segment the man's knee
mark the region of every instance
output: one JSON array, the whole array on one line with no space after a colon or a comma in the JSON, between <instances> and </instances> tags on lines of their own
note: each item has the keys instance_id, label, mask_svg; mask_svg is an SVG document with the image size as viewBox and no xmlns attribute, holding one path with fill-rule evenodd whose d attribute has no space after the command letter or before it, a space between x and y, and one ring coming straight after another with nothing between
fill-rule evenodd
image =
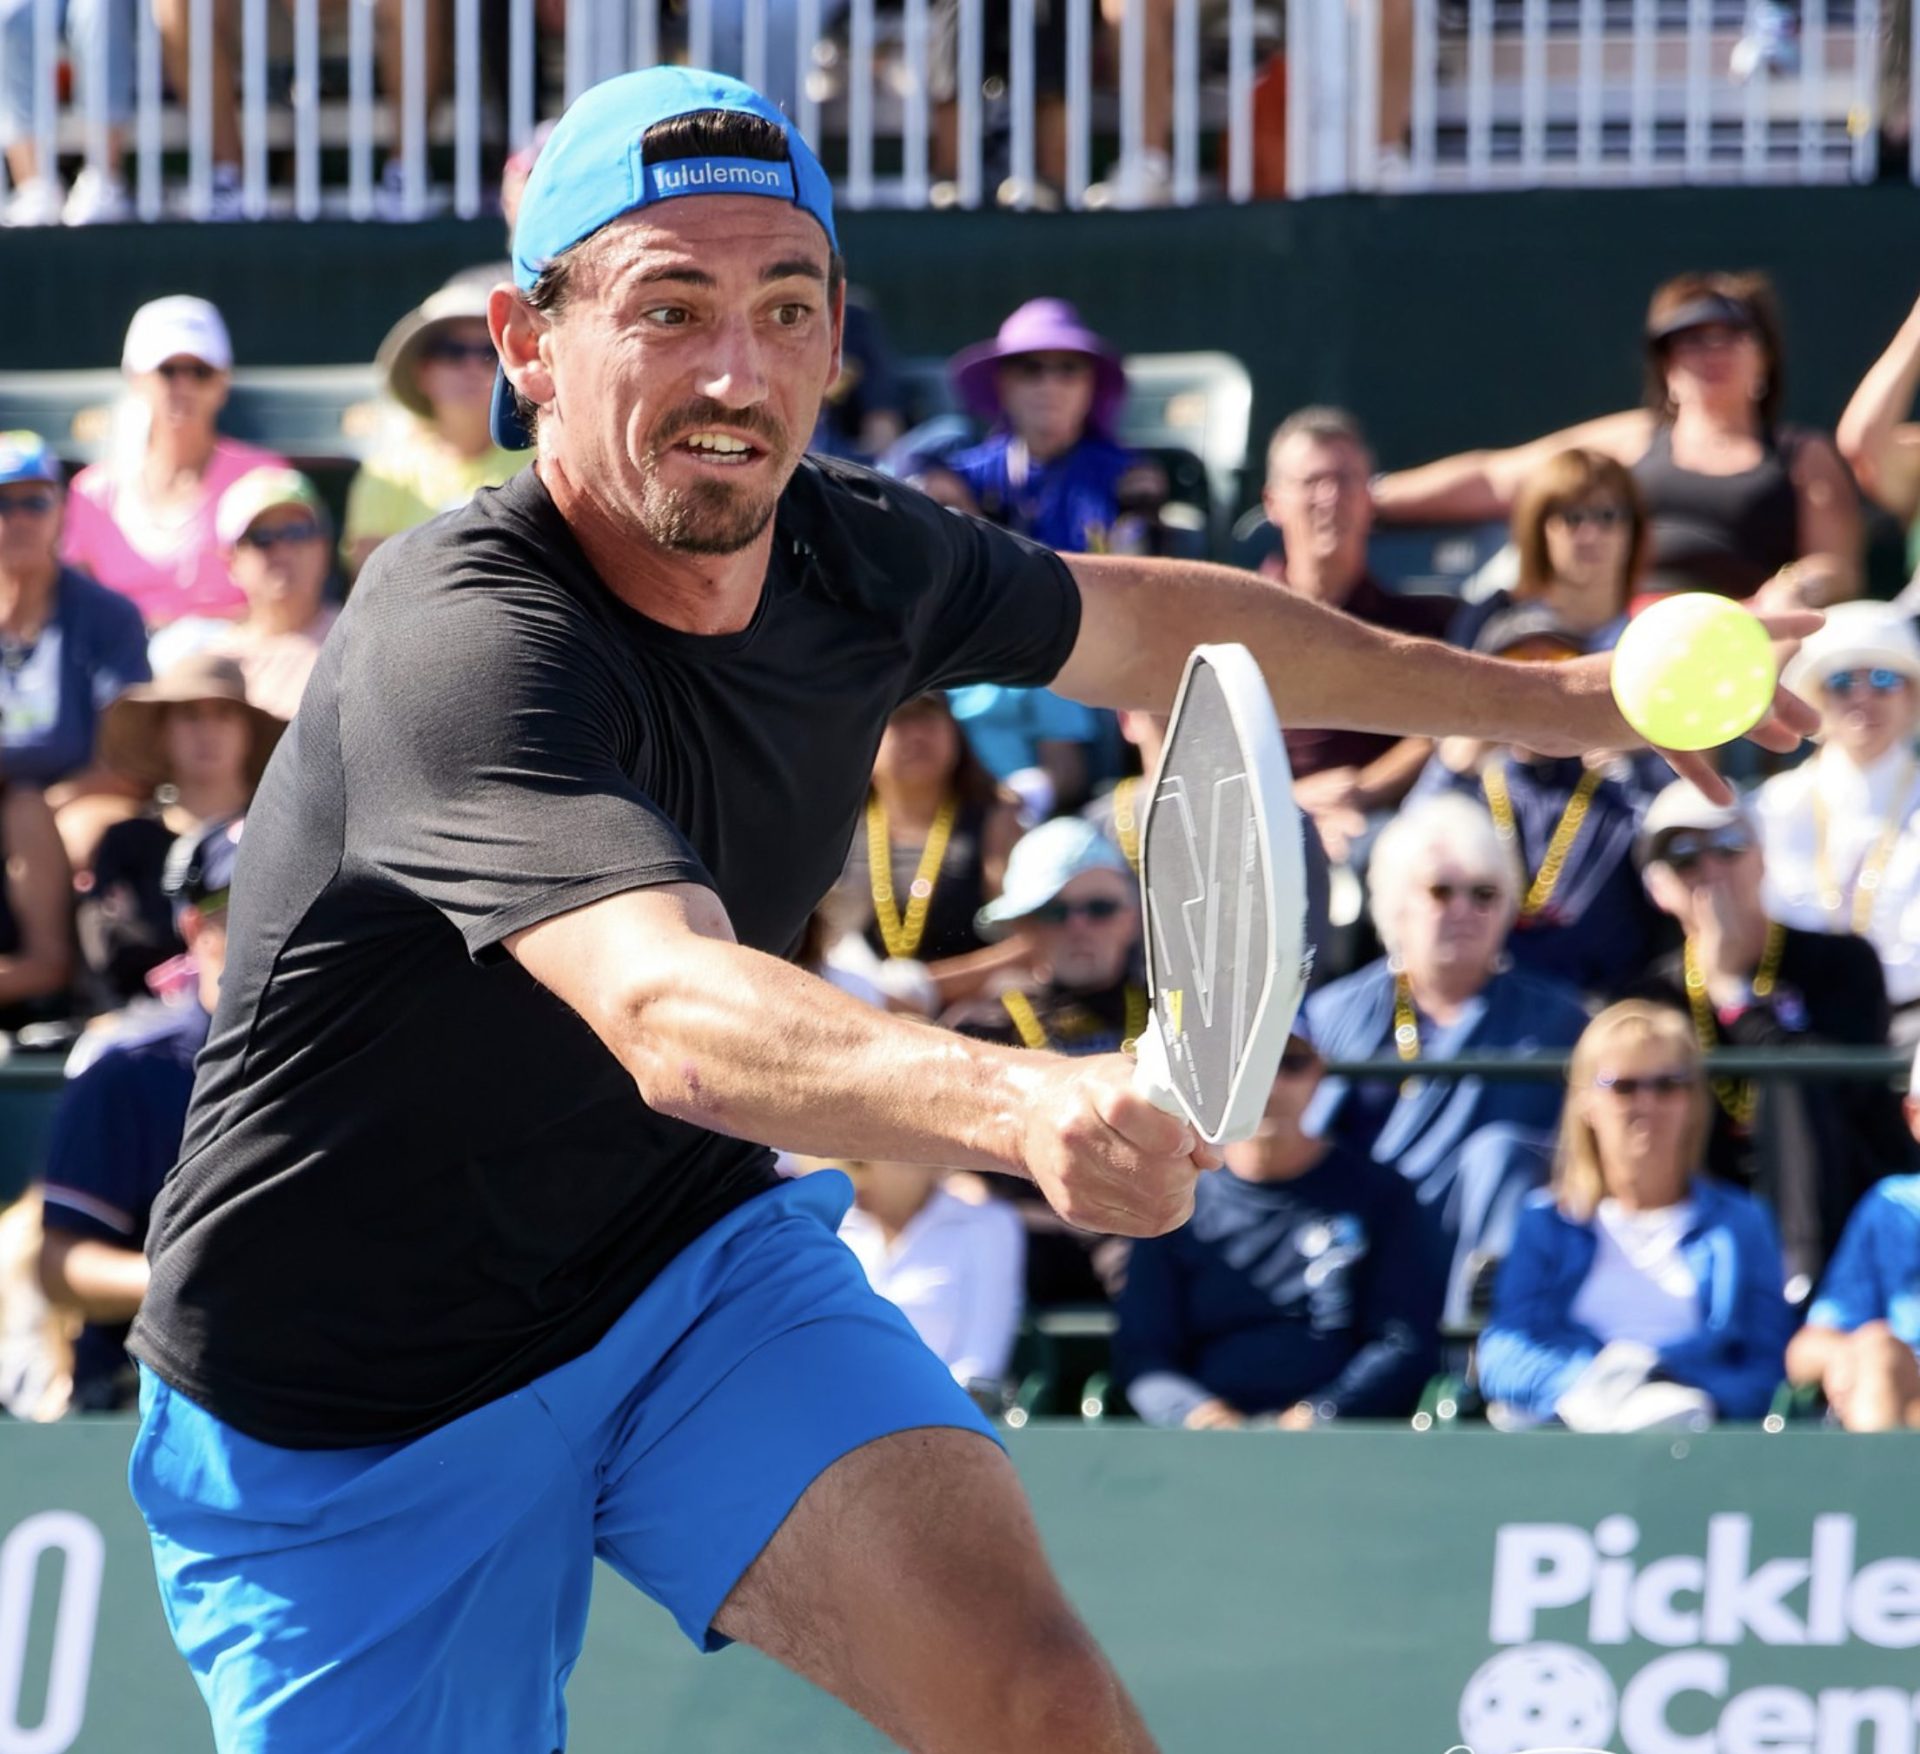
<instances>
[{"instance_id":1,"label":"man's knee","mask_svg":"<svg viewBox=\"0 0 1920 1754\"><path fill-rule=\"evenodd\" d=\"M998 1684L980 1692L995 1721L980 1728L992 1740L984 1745L1030 1754L1135 1754L1151 1747L1132 1733L1133 1716L1111 1668L1086 1628L1064 1605L1058 1611L1012 1623L996 1636L986 1667Z\"/></svg>"}]
</instances>

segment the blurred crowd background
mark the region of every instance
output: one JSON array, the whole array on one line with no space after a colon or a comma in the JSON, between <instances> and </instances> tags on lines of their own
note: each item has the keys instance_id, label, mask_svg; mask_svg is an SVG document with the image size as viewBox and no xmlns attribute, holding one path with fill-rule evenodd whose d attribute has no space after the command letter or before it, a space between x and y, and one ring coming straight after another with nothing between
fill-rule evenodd
<instances>
[{"instance_id":1,"label":"blurred crowd background","mask_svg":"<svg viewBox=\"0 0 1920 1754\"><path fill-rule=\"evenodd\" d=\"M1120 356L1089 311L1038 289L945 365L944 412L919 418L878 308L855 289L844 367L814 448L872 464L1058 550L1202 558L1227 548L1267 584L1376 625L1520 663L1555 663L1608 649L1644 605L1679 589L1827 613L1786 671L1822 724L1797 758L1719 751L1739 800L1716 805L1641 750L1559 760L1523 749L1289 724L1286 741L1306 830L1315 982L1257 1134L1202 1181L1196 1217L1176 1235L1133 1245L1067 1230L1024 1184L918 1166L856 1162L847 1242L965 1384L1017 1417L1061 1332L1097 1341L1089 1410L1193 1427L1459 1415L1607 1431L1801 1414L1868 1430L1920 1422L1920 1112L1906 1067L1920 1040L1920 644L1914 596L1868 596L1867 523L1920 526L1920 308L1890 339L1829 433L1781 417L1789 338L1765 277L1712 269L1649 289L1642 382L1621 384L1621 411L1512 446L1378 472L1361 409L1300 407L1267 437L1258 504L1225 538L1204 462L1179 446L1132 442L1124 418L1156 364ZM224 912L250 797L356 578L385 541L507 479L528 460L491 445L485 295L503 268L477 263L392 321L357 469L320 480L222 430L237 361L221 310L180 294L132 310L95 460L71 471L57 432L0 434L0 1018L17 1059L65 1065L66 1088L30 1192L0 1217L0 1402L20 1418L126 1407L132 1383L120 1340L145 1288L145 1215L174 1155L224 956ZM886 727L860 832L796 959L871 1002L985 1039L1076 1055L1124 1048L1147 1018L1135 869L1163 722L1029 691L980 686L906 702ZM1460 527L1470 560L1448 578L1394 564L1396 531Z\"/></svg>"}]
</instances>

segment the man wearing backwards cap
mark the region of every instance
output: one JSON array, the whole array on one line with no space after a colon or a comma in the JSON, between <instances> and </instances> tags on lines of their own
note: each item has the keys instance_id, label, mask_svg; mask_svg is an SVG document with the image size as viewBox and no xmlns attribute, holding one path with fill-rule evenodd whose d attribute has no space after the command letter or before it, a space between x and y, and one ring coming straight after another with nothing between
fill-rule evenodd
<instances>
[{"instance_id":1,"label":"man wearing backwards cap","mask_svg":"<svg viewBox=\"0 0 1920 1754\"><path fill-rule=\"evenodd\" d=\"M133 1336L146 1405L133 1468L174 1630L212 1705L222 1749L545 1752L565 1742L561 1683L580 1647L594 1552L666 1605L698 1645L751 1640L918 1749L1145 1751L1150 1740L1048 1571L1011 1468L967 1399L832 1237L848 1191L831 1173L777 1184L766 1142L813 1154L1026 1173L1074 1223L1153 1234L1183 1221L1205 1153L1188 1127L1137 1097L1125 1055L1070 1059L957 1039L867 1008L783 960L842 866L887 713L927 689L985 680L1164 710L1195 639L1245 639L1268 664L1284 716L1340 724L1361 700L1388 730L1477 732L1564 750L1625 740L1599 665L1528 671L1376 636L1223 569L1052 555L852 466L802 460L839 349L842 280L825 173L775 109L732 79L658 67L586 92L557 126L522 195L512 285L491 293L501 442L538 441L534 469L380 548L336 627L248 819L223 989L178 1167L155 1213L152 1288Z\"/></svg>"}]
</instances>

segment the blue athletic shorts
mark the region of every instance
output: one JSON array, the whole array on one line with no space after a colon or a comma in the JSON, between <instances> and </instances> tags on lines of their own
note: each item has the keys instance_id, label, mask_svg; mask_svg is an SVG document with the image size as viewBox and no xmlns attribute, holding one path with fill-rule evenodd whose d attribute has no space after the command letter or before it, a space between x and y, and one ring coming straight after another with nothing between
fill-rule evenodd
<instances>
[{"instance_id":1,"label":"blue athletic shorts","mask_svg":"<svg viewBox=\"0 0 1920 1754\"><path fill-rule=\"evenodd\" d=\"M219 1754L542 1754L565 1747L564 1686L583 1644L595 1554L667 1609L701 1649L723 1646L711 1623L730 1591L811 1482L841 1456L889 1432L938 1426L994 1431L894 1306L877 1296L834 1231L852 1196L845 1176L825 1171L772 1189L735 1210L677 1257L590 1352L408 1444L294 1452L247 1438L145 1371L131 1486L150 1527L163 1608L212 1713Z\"/></svg>"}]
</instances>

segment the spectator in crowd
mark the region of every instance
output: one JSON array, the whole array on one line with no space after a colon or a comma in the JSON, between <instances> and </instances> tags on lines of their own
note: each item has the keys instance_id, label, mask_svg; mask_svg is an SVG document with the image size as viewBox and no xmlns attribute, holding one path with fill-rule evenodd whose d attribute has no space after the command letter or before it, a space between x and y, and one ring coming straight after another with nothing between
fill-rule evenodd
<instances>
[{"instance_id":1,"label":"spectator in crowd","mask_svg":"<svg viewBox=\"0 0 1920 1754\"><path fill-rule=\"evenodd\" d=\"M381 541L464 504L482 487L503 484L527 464L527 453L502 449L493 442L487 421L498 359L486 323L487 296L495 283L511 279L510 264L503 263L459 273L392 327L375 359L392 406L381 438L353 478L347 497L343 546L349 573L355 577Z\"/></svg>"},{"instance_id":2,"label":"spectator in crowd","mask_svg":"<svg viewBox=\"0 0 1920 1754\"><path fill-rule=\"evenodd\" d=\"M1807 932L1769 918L1765 903L1766 867L1753 819L1741 804L1716 805L1686 782L1674 782L1656 797L1642 825L1639 852L1647 885L1656 905L1678 922L1686 942L1629 984L1628 995L1668 1003L1690 1019L1701 1048L1791 1048L1821 1044L1879 1047L1888 1040L1888 1007L1878 958L1869 943L1849 933ZM1894 1097L1869 1083L1715 1077L1707 1164L1717 1178L1760 1194L1781 1224L1793 1301L1803 1301L1837 1242L1848 1215L1869 1186L1902 1161L1907 1143Z\"/></svg>"},{"instance_id":3,"label":"spectator in crowd","mask_svg":"<svg viewBox=\"0 0 1920 1754\"><path fill-rule=\"evenodd\" d=\"M1114 1365L1136 1413L1153 1425L1219 1428L1258 1423L1299 1430L1343 1417L1397 1417L1411 1414L1437 1364L1443 1271L1409 1185L1389 1168L1304 1130L1302 1120L1323 1071L1302 1021L1297 1022L1260 1126L1251 1138L1225 1149L1223 1169L1198 1177L1193 1218L1172 1234L1135 1242L1117 1308Z\"/></svg>"},{"instance_id":4,"label":"spectator in crowd","mask_svg":"<svg viewBox=\"0 0 1920 1754\"><path fill-rule=\"evenodd\" d=\"M1852 1432L1920 1428L1920 1174L1886 1177L1869 1190L1851 1217L1802 1328L1787 1349L1787 1373L1796 1386L1818 1386L1839 1423ZM1916 1059L1904 1111L1916 1142L1920 1142L1920 1055Z\"/></svg>"},{"instance_id":5,"label":"spectator in crowd","mask_svg":"<svg viewBox=\"0 0 1920 1754\"><path fill-rule=\"evenodd\" d=\"M1522 900L1518 860L1485 811L1464 797L1440 796L1412 803L1381 832L1375 854L1372 912L1386 956L1312 994L1306 1005L1314 1041L1327 1058L1353 1061L1394 1055L1408 1066L1400 1079L1326 1079L1307 1117L1308 1131L1399 1171L1412 1185L1449 1258L1448 1315L1464 1315L1478 1257L1501 1255L1523 1198L1546 1179L1552 1132L1559 1118L1560 1092L1540 1081L1422 1077L1417 1063L1469 1054L1549 1052L1572 1045L1587 1021L1576 992L1554 980L1511 966L1504 947Z\"/></svg>"},{"instance_id":6,"label":"spectator in crowd","mask_svg":"<svg viewBox=\"0 0 1920 1754\"><path fill-rule=\"evenodd\" d=\"M978 1384L997 1391L1005 1382L1022 1311L1024 1235L1019 1219L1003 1200L964 1200L943 1186L944 1172L937 1168L893 1163L851 1162L844 1166L853 1182L855 1202L840 1226L840 1235L859 1260L873 1288L901 1309L915 1330L963 1386Z\"/></svg>"},{"instance_id":7,"label":"spectator in crowd","mask_svg":"<svg viewBox=\"0 0 1920 1754\"><path fill-rule=\"evenodd\" d=\"M1284 420L1269 440L1263 502L1269 522L1281 533L1281 548L1263 563L1260 571L1301 595L1370 624L1421 637L1443 638L1459 606L1451 596L1388 593L1367 572L1367 550L1372 521L1367 486L1373 459L1359 422L1340 409L1309 406ZM1289 725L1284 735L1298 804L1311 818L1329 860L1336 866L1363 859L1362 845L1411 787L1433 750L1430 740Z\"/></svg>"},{"instance_id":8,"label":"spectator in crowd","mask_svg":"<svg viewBox=\"0 0 1920 1754\"><path fill-rule=\"evenodd\" d=\"M961 1033L977 1038L1074 1055L1112 1053L1135 1040L1148 1021L1147 997L1139 965L1140 927L1137 885L1121 854L1093 825L1077 818L1056 818L1031 831L1014 846L1000 897L981 909L980 926L987 932L1003 934L1033 972L1033 980L957 1009L948 1019ZM1125 1260L1125 1243L1069 1229L1024 1179L993 1176L979 1180L1014 1201L1029 1231L1028 1290L1030 1301L1045 1306L1100 1300L1117 1281Z\"/></svg>"},{"instance_id":9,"label":"spectator in crowd","mask_svg":"<svg viewBox=\"0 0 1920 1754\"><path fill-rule=\"evenodd\" d=\"M1914 744L1920 725L1920 645L1912 621L1877 603L1838 605L1787 666L1785 683L1818 706L1822 715L1821 748L1812 759L1764 784L1754 802L1767 869L1765 903L1770 917L1808 932L1851 932L1867 939L1879 954L1900 1040L1920 1038L1920 756Z\"/></svg>"},{"instance_id":10,"label":"spectator in crowd","mask_svg":"<svg viewBox=\"0 0 1920 1754\"><path fill-rule=\"evenodd\" d=\"M38 1184L0 1210L0 1415L42 1424L62 1417L69 1407L72 1387L73 1344L79 1325L67 1312L50 1304L39 1282L39 1261L43 1235L43 1204Z\"/></svg>"},{"instance_id":11,"label":"spectator in crowd","mask_svg":"<svg viewBox=\"0 0 1920 1754\"><path fill-rule=\"evenodd\" d=\"M1478 521L1504 517L1530 476L1554 454L1574 446L1599 452L1631 468L1648 511L1653 590L1704 589L1752 602L1760 610L1822 605L1853 596L1860 590L1862 537L1857 495L1836 449L1825 435L1783 424L1783 344L1772 289L1760 274L1688 273L1666 282L1653 293L1646 326L1646 405L1597 418L1509 450L1471 452L1382 478L1374 485L1374 506L1385 521Z\"/></svg>"},{"instance_id":12,"label":"spectator in crowd","mask_svg":"<svg viewBox=\"0 0 1920 1754\"><path fill-rule=\"evenodd\" d=\"M1703 1154L1708 1124L1701 1051L1684 1018L1662 1006L1630 1001L1604 1011L1590 1024L1572 1053L1552 1189L1529 1202L1498 1276L1492 1318L1478 1345L1478 1375L1484 1396L1530 1421L1557 1417L1578 1429L1620 1430L1762 1417L1780 1380L1793 1317L1782 1293L1782 1256L1772 1220L1761 1202L1704 1174Z\"/></svg>"},{"instance_id":13,"label":"spectator in crowd","mask_svg":"<svg viewBox=\"0 0 1920 1754\"><path fill-rule=\"evenodd\" d=\"M149 802L142 812L114 825L103 835L77 910L81 948L96 1005L107 1009L143 995L149 973L184 950L163 880L169 849L181 838L196 838L244 814L284 723L246 700L244 673L233 658L197 652L151 683L128 689L108 710L102 729L103 750L111 765L138 776Z\"/></svg>"},{"instance_id":14,"label":"spectator in crowd","mask_svg":"<svg viewBox=\"0 0 1920 1754\"><path fill-rule=\"evenodd\" d=\"M1484 802L1500 835L1519 855L1527 885L1507 948L1518 965L1592 993L1611 992L1625 976L1645 966L1658 949L1663 920L1648 898L1632 854L1640 819L1659 786L1655 758L1555 758L1460 738L1443 739L1413 796L1457 793ZM1544 601L1528 599L1505 606L1482 625L1472 649L1513 662L1557 662L1583 655L1587 637L1564 624Z\"/></svg>"},{"instance_id":15,"label":"spectator in crowd","mask_svg":"<svg viewBox=\"0 0 1920 1754\"><path fill-rule=\"evenodd\" d=\"M879 965L875 979L894 997L917 997L918 1008L932 1014L975 991L984 972L1007 961L1003 954L979 955L987 946L975 923L981 906L1000 893L1009 853L1020 832L1016 806L996 785L962 736L944 695L932 692L905 703L890 718L875 760L864 823L851 845L843 887L863 899L864 938Z\"/></svg>"},{"instance_id":16,"label":"spectator in crowd","mask_svg":"<svg viewBox=\"0 0 1920 1754\"><path fill-rule=\"evenodd\" d=\"M216 308L200 298L180 295L154 300L135 311L121 357L130 396L119 412L111 455L81 470L72 484L64 531L63 558L135 602L151 631L189 614L233 619L245 612L245 598L231 579L215 530L215 507L228 487L253 468L286 465L278 456L220 435L215 422L228 397L233 355L224 321Z\"/></svg>"},{"instance_id":17,"label":"spectator in crowd","mask_svg":"<svg viewBox=\"0 0 1920 1754\"><path fill-rule=\"evenodd\" d=\"M1920 301L1916 303L1889 346L1864 377L1840 418L1836 435L1839 448L1861 488L1907 528L1909 573L1920 577L1920 424L1911 419L1920 385Z\"/></svg>"},{"instance_id":18,"label":"spectator in crowd","mask_svg":"<svg viewBox=\"0 0 1920 1754\"><path fill-rule=\"evenodd\" d=\"M1118 444L1115 434L1127 387L1120 356L1066 301L1040 297L1015 309L993 339L964 350L950 362L950 377L963 408L990 428L981 443L947 454L917 478L932 495L1063 552L1147 551L1168 487L1159 466ZM1037 766L1049 775L1051 794L1036 797L1036 817L1081 806L1114 739L1111 716L1046 692L979 686L955 691L955 709L982 759L1003 781Z\"/></svg>"},{"instance_id":19,"label":"spectator in crowd","mask_svg":"<svg viewBox=\"0 0 1920 1754\"><path fill-rule=\"evenodd\" d=\"M195 651L231 658L241 666L249 702L281 719L291 721L338 609L325 598L332 561L332 523L315 484L297 470L268 468L250 472L225 493L217 511L216 528L234 578L247 600L247 614L238 622L187 617L154 637L150 650L157 668L169 669Z\"/></svg>"},{"instance_id":20,"label":"spectator in crowd","mask_svg":"<svg viewBox=\"0 0 1920 1754\"><path fill-rule=\"evenodd\" d=\"M134 95L135 7L131 0L56 0L51 10L52 28L67 39L74 111L91 116L97 110L106 127L105 156L99 165L91 161L80 171L70 193L62 188L57 163L42 163L37 140L42 104L57 101L57 79L37 77L36 0L0 0L0 61L5 71L0 86L0 127L13 191L0 211L0 224L8 227L71 224L120 223L134 216L121 171Z\"/></svg>"},{"instance_id":21,"label":"spectator in crowd","mask_svg":"<svg viewBox=\"0 0 1920 1754\"><path fill-rule=\"evenodd\" d=\"M902 400L885 331L879 314L857 287L847 289L839 376L827 392L809 449L813 453L850 459L872 465L905 431Z\"/></svg>"},{"instance_id":22,"label":"spectator in crowd","mask_svg":"<svg viewBox=\"0 0 1920 1754\"><path fill-rule=\"evenodd\" d=\"M205 218L219 223L266 216L248 209L242 171L242 149L235 68L241 44L240 0L213 0L211 42L205 50L210 74L203 88L194 75L202 51L195 41L196 0L151 0L170 87L183 104L198 89L204 89L211 130L211 187ZM376 50L380 87L391 117L393 146L374 194L374 215L383 220L409 219L399 144L416 124L423 130L446 85L451 7L446 0L417 0L423 25L423 66L411 68L406 23L410 0L372 0L378 30ZM320 0L323 13L333 10L336 0ZM420 102L427 107L426 117L413 114Z\"/></svg>"},{"instance_id":23,"label":"spectator in crowd","mask_svg":"<svg viewBox=\"0 0 1920 1754\"><path fill-rule=\"evenodd\" d=\"M176 844L169 861L167 894L196 969L193 993L105 1049L66 1089L53 1125L45 1173L45 1218L39 1273L48 1296L87 1318L75 1349L73 1403L79 1411L117 1411L134 1406L139 1386L123 1342L149 1282L144 1246L150 1206L179 1153L197 1053L206 1040L226 956L226 907L241 824L236 819Z\"/></svg>"},{"instance_id":24,"label":"spectator in crowd","mask_svg":"<svg viewBox=\"0 0 1920 1754\"><path fill-rule=\"evenodd\" d=\"M1472 647L1485 622L1515 601L1541 603L1590 651L1611 649L1622 630L1645 567L1648 533L1645 509L1630 470L1597 450L1572 449L1550 456L1525 481L1516 498L1511 521L1512 543L1518 562L1517 583L1461 608L1448 634L1452 643Z\"/></svg>"},{"instance_id":25,"label":"spectator in crowd","mask_svg":"<svg viewBox=\"0 0 1920 1754\"><path fill-rule=\"evenodd\" d=\"M0 757L14 782L46 787L84 772L94 760L97 714L126 687L149 679L145 629L138 610L122 596L60 562L59 547L66 498L60 464L38 434L0 433Z\"/></svg>"},{"instance_id":26,"label":"spectator in crowd","mask_svg":"<svg viewBox=\"0 0 1920 1754\"><path fill-rule=\"evenodd\" d=\"M0 1030L10 1030L63 1013L73 970L71 943L73 895L72 872L52 813L42 792L0 773Z\"/></svg>"},{"instance_id":27,"label":"spectator in crowd","mask_svg":"<svg viewBox=\"0 0 1920 1754\"><path fill-rule=\"evenodd\" d=\"M1146 993L1139 966L1140 924L1137 886L1123 859L1093 824L1076 818L1056 818L1027 833L1013 848L1002 893L979 911L983 931L1014 934L1024 945L1023 963L1034 971L1031 984L1006 986L992 998L979 1000L953 1018L972 1036L1071 1054L1111 1053L1136 1040L1148 1021Z\"/></svg>"}]
</instances>

